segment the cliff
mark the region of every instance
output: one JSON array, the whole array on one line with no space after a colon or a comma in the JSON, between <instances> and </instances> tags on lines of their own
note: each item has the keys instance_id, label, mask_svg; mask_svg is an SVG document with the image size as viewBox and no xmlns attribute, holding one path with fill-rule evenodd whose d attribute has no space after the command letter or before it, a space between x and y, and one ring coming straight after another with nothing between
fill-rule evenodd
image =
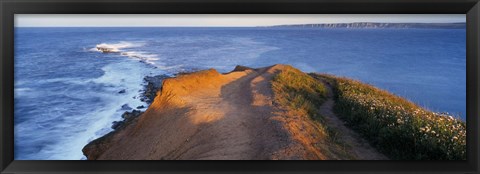
<instances>
[{"instance_id":1,"label":"cliff","mask_svg":"<svg viewBox=\"0 0 480 174\"><path fill-rule=\"evenodd\" d=\"M422 28L445 29L465 29L466 27L466 23L384 23L362 22L358 22L356 23L338 23L316 24L306 24L288 25L284 25L270 26L273 27L277 27L286 28L290 27L305 28Z\"/></svg>"},{"instance_id":2,"label":"cliff","mask_svg":"<svg viewBox=\"0 0 480 174\"><path fill-rule=\"evenodd\" d=\"M276 65L257 69L238 66L231 72L222 74L213 69L180 75L176 77L165 79L153 102L145 112L140 115L129 116L121 126L105 136L91 142L82 149L88 160L212 160L232 159L249 160L281 159L340 160L368 160L401 159L407 158L414 159L446 158L451 159L463 158L465 137L461 136L465 123L455 119L443 119L450 117L436 115L406 100L389 93L361 83L328 75L306 74L288 65ZM422 127L436 122L443 125L456 126L457 130L441 133L440 136L418 141L424 143L410 144L411 140L424 136L410 136L412 131L420 131ZM409 156L417 151L407 150L408 155L398 157L397 150L389 145L406 147L411 146L419 149L432 148L438 151L427 151L416 157ZM370 111L372 102L362 102L379 98L375 106L389 106L384 108L380 108L382 112L398 114L384 120L375 112ZM391 105L409 108L413 111L423 111L414 115L404 112L397 112ZM392 127L390 122L397 122L397 118L404 123ZM390 144L384 139L393 139L397 144ZM369 93L355 96L357 91ZM438 131L445 127L437 126L433 129ZM353 95L348 91L355 87ZM455 150L439 151L445 149L456 148ZM459 139L452 142L453 136ZM375 123L372 119L380 120ZM359 98L367 96L371 98Z\"/></svg>"}]
</instances>

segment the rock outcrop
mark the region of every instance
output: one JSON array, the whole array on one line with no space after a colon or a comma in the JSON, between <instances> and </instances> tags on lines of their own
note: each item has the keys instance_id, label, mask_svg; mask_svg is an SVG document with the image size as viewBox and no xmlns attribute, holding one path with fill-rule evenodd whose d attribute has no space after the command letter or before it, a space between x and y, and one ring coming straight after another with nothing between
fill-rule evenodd
<instances>
[{"instance_id":1,"label":"rock outcrop","mask_svg":"<svg viewBox=\"0 0 480 174\"><path fill-rule=\"evenodd\" d=\"M154 99L157 94L158 90L161 88L163 80L167 78L170 78L170 76L162 75L158 75L156 76L148 76L144 78L144 81L147 83L143 92L143 96L141 99L141 100L150 104Z\"/></svg>"},{"instance_id":2,"label":"rock outcrop","mask_svg":"<svg viewBox=\"0 0 480 174\"><path fill-rule=\"evenodd\" d=\"M273 96L270 85L271 80L275 74L282 70L283 64L270 67L256 69L237 67L235 71L225 74L221 74L212 69L165 79L162 84L161 89L148 109L140 116L129 117L129 114L124 114L128 121L117 127L116 131L90 143L82 150L89 160L113 159L117 160L128 159L279 159L304 159L309 152L299 143L277 118L279 110L272 104Z\"/></svg>"}]
</instances>

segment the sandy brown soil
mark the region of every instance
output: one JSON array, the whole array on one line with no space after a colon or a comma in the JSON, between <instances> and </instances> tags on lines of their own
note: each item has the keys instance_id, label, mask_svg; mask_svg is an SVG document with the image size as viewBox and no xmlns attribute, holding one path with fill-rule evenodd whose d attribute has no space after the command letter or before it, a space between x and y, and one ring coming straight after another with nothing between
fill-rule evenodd
<instances>
[{"instance_id":1,"label":"sandy brown soil","mask_svg":"<svg viewBox=\"0 0 480 174\"><path fill-rule=\"evenodd\" d=\"M273 120L272 95L270 81L274 74L282 65L254 70L245 68L223 75L213 70L209 70L166 80L161 91L147 111L135 122L123 129L87 146L84 150L89 159L273 159L301 159L303 154L282 153L295 144L278 121Z\"/></svg>"},{"instance_id":2,"label":"sandy brown soil","mask_svg":"<svg viewBox=\"0 0 480 174\"><path fill-rule=\"evenodd\" d=\"M212 69L184 75L174 78L166 79L161 90L151 105L144 114L120 129L88 144L83 150L89 160L111 160L136 159L140 160L161 159L199 160L226 159L230 160L243 159L342 159L342 157L322 150L321 137L311 133L315 128L316 123L307 117L303 118L285 112L273 104L273 93L271 89L271 81L274 75L283 69L283 64L274 66L258 69L252 69L244 67L237 67L234 71L227 74L221 74ZM341 132L341 139L351 145L354 150L354 156L359 159L385 159L356 134L345 126L332 112L333 101L331 95L328 101L322 105L322 115L326 115L328 123Z\"/></svg>"}]
</instances>

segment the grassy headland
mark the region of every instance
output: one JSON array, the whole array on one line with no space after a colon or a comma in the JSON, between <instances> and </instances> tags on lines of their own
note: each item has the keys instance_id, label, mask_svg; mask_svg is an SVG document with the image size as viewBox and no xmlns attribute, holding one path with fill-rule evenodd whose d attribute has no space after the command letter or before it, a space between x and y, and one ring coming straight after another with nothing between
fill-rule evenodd
<instances>
[{"instance_id":1,"label":"grassy headland","mask_svg":"<svg viewBox=\"0 0 480 174\"><path fill-rule=\"evenodd\" d=\"M300 71L289 66L287 66L283 71L279 73L273 78L272 83L272 87L275 94L275 102L287 107L291 110L295 110L309 116L310 118L322 121L322 118L319 114L318 106L322 104L326 100L327 94L327 89L322 83L315 79Z\"/></svg>"},{"instance_id":2,"label":"grassy headland","mask_svg":"<svg viewBox=\"0 0 480 174\"><path fill-rule=\"evenodd\" d=\"M405 99L361 82L329 75L307 74L288 65L275 65L256 69L238 66L232 72L221 74L214 69L185 74L164 80L152 103L144 113L128 113L124 116L125 120L115 131L88 144L83 151L89 160L103 159L280 159L334 160L375 159L430 160L455 160L466 159L466 124L460 120L426 110Z\"/></svg>"},{"instance_id":3,"label":"grassy headland","mask_svg":"<svg viewBox=\"0 0 480 174\"><path fill-rule=\"evenodd\" d=\"M466 123L451 116L432 112L422 108L407 100L375 87L358 81L329 75L311 74L313 77L327 81L333 86L335 93L335 111L348 125L359 133L380 151L392 159L405 160L466 160Z\"/></svg>"},{"instance_id":4,"label":"grassy headland","mask_svg":"<svg viewBox=\"0 0 480 174\"><path fill-rule=\"evenodd\" d=\"M338 132L327 124L324 117L320 113L320 107L327 99L327 89L322 82L315 79L303 72L290 66L286 66L283 70L276 75L272 80L272 89L274 93L274 102L281 108L288 112L289 117L297 117L291 121L288 127L291 131L298 132L300 135L298 139L307 147L316 144L313 151L321 149L323 155L329 159L333 159L337 158L342 159L355 159L348 151L348 145L336 138L338 134ZM304 136L300 134L308 134ZM307 135L314 135L311 137Z\"/></svg>"}]
</instances>

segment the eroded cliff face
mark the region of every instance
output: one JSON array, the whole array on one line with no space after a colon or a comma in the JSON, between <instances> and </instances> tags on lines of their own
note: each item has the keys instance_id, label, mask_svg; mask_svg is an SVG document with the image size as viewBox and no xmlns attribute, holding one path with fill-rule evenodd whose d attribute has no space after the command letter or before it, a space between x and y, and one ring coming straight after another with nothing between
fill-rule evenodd
<instances>
[{"instance_id":1,"label":"eroded cliff face","mask_svg":"<svg viewBox=\"0 0 480 174\"><path fill-rule=\"evenodd\" d=\"M164 80L161 90L149 108L140 116L131 121L125 126L87 145L83 150L88 159L191 159L303 159L307 152L283 127L281 122L277 120L275 113L276 109L272 104L273 96L270 85L270 81L274 74L282 69L283 64L270 67L258 69L252 69L245 67L237 67L234 71L227 74L221 74L213 69L198 72Z\"/></svg>"},{"instance_id":2,"label":"eroded cliff face","mask_svg":"<svg viewBox=\"0 0 480 174\"><path fill-rule=\"evenodd\" d=\"M277 102L278 91L272 89L272 83L283 71L287 76L293 73L295 78L290 80L305 79L294 83L309 83L320 88L323 83L298 70L286 65L275 65L269 67L254 69L238 65L231 73L221 74L213 69L201 71L172 78L165 79L153 102L145 112L139 116L133 117L113 132L86 145L83 151L89 160L205 160L254 160L277 159L310 159L314 160L337 159L372 159L384 156L359 156L343 144L339 143L344 141L338 139L344 139L351 144L357 143L356 149L362 149L367 150L364 154L376 153L372 150L366 149L362 143L358 143L352 135L344 136L340 133L333 138L326 129L330 125L329 131L340 130L350 134L341 122L333 120L320 122L302 108L291 108L287 98L287 102ZM279 91L296 99L295 94L290 94L288 84L285 91ZM326 110L332 112L332 106L327 106ZM302 100L293 102L311 102ZM314 113L319 116L325 113ZM310 98L323 96L309 96ZM314 107L324 107L315 105Z\"/></svg>"}]
</instances>

